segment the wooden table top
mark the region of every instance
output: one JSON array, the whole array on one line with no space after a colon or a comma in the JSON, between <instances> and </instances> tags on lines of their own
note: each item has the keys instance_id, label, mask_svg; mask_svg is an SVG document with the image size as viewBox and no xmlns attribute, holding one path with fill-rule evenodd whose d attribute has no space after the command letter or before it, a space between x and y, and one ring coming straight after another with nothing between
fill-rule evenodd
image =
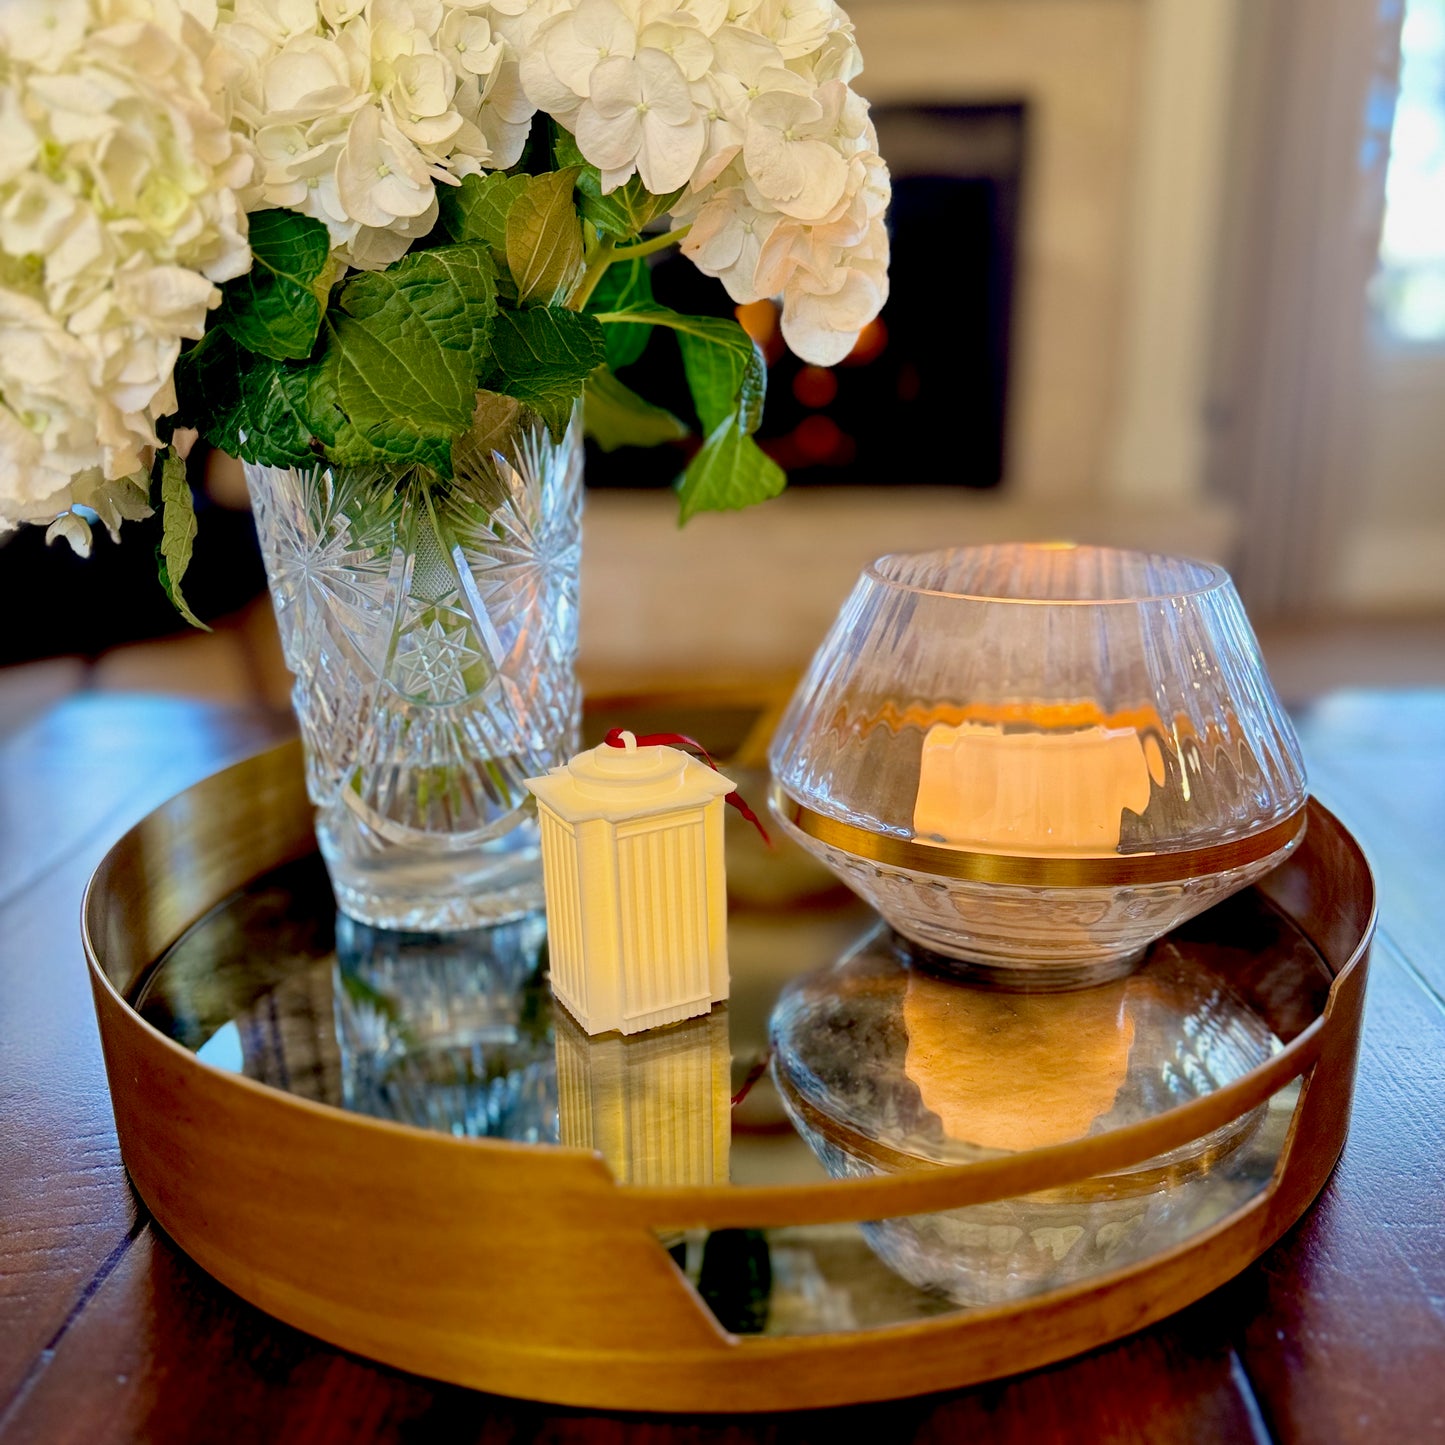
<instances>
[{"instance_id":1,"label":"wooden table top","mask_svg":"<svg viewBox=\"0 0 1445 1445\"><path fill-rule=\"evenodd\" d=\"M279 1324L218 1286L151 1225L121 1166L79 934L79 899L90 871L121 832L166 797L221 766L291 733L289 717L152 698L84 695L62 703L0 740L0 1445L121 1442L290 1441L817 1441L849 1425L877 1440L1300 1441L1415 1442L1445 1438L1445 956L1435 912L1445 883L1445 692L1334 694L1299 715L1314 791L1362 840L1377 870L1382 904L1353 1122L1343 1159L1315 1207L1282 1242L1225 1288L1157 1327L1071 1362L967 1391L847 1410L764 1417L627 1417L545 1407L477 1394L376 1366Z\"/></svg>"}]
</instances>

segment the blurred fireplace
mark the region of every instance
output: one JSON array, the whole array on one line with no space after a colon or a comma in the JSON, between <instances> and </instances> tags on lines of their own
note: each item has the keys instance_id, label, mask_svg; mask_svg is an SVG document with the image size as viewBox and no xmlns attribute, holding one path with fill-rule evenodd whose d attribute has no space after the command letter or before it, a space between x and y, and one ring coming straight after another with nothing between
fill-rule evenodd
<instances>
[{"instance_id":1,"label":"blurred fireplace","mask_svg":"<svg viewBox=\"0 0 1445 1445\"><path fill-rule=\"evenodd\" d=\"M789 473L791 485L941 484L992 489L1003 480L1012 313L1026 136L1025 107L1021 102L977 105L894 105L874 107L881 148L893 173L891 300L845 364L827 370L801 364L782 346L771 302L747 309L740 317L763 345L769 361L768 402L758 440ZM589 449L588 485L607 489L670 486L686 460L682 448L624 449L609 455ZM676 342L659 332L641 360L621 373L628 385L687 420L692 417ZM658 299L680 311L718 315L734 314L718 282L700 275L688 260L670 251L654 263L653 280Z\"/></svg>"}]
</instances>

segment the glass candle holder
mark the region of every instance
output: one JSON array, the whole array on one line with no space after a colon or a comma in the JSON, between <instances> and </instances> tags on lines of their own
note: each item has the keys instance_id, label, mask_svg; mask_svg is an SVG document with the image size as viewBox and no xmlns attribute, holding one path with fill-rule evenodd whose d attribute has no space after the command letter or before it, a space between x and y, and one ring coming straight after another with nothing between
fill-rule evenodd
<instances>
[{"instance_id":1,"label":"glass candle holder","mask_svg":"<svg viewBox=\"0 0 1445 1445\"><path fill-rule=\"evenodd\" d=\"M773 807L786 831L854 888L915 948L977 979L1036 990L1087 986L1129 973L1152 940L1281 863L1303 837L1306 784L1298 743L1265 671L1252 631L1227 572L1192 559L1103 548L1012 544L883 557L864 572L795 694L772 744Z\"/></svg>"}]
</instances>

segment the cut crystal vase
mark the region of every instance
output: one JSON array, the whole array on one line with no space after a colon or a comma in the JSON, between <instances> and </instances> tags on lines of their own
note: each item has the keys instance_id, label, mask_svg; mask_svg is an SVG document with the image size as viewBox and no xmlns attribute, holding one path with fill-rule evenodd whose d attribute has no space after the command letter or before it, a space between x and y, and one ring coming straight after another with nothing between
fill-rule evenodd
<instances>
[{"instance_id":1,"label":"cut crystal vase","mask_svg":"<svg viewBox=\"0 0 1445 1445\"><path fill-rule=\"evenodd\" d=\"M513 918L542 905L540 854L533 804L522 780L563 763L577 748L581 696L575 675L583 449L578 418L559 442L538 417L508 399L482 394L473 431L455 445L452 480L416 465L364 468L247 466L246 473L306 753L308 790L317 810L317 836L341 910L361 922L384 928L448 932Z\"/></svg>"}]
</instances>

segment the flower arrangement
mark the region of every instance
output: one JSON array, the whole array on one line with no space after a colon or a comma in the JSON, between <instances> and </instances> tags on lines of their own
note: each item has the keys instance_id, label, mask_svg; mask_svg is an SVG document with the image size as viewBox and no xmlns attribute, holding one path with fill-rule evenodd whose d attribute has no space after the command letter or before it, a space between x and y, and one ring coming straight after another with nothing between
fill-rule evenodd
<instances>
[{"instance_id":1,"label":"flower arrangement","mask_svg":"<svg viewBox=\"0 0 1445 1445\"><path fill-rule=\"evenodd\" d=\"M735 322L679 315L654 301L646 257L676 243L739 304L781 296L783 336L802 358L827 366L841 360L886 299L888 178L865 103L849 87L861 67L851 25L834 0L221 0L17 0L0 8L0 532L33 521L85 552L95 517L110 530L149 512L154 474L166 512L161 575L176 602L195 527L176 443L189 427L242 460L277 465L404 463L450 477L452 447L471 425L479 391L514 397L561 431L584 393L588 427L608 447L677 436L681 424L616 380L660 326L676 333L704 440L678 482L684 516L774 496L785 478L754 442L766 378L759 351Z\"/></svg>"}]
</instances>

